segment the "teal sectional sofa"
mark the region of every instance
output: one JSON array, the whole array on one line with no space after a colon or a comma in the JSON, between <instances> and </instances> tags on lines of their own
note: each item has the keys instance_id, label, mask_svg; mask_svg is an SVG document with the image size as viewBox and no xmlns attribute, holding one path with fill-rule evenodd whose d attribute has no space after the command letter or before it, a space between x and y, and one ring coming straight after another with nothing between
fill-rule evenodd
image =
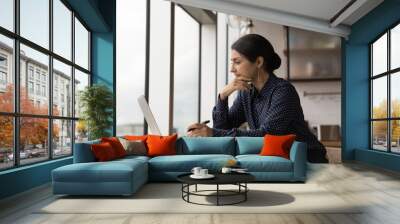
<instances>
[{"instance_id":1,"label":"teal sectional sofa","mask_svg":"<svg viewBox=\"0 0 400 224\"><path fill-rule=\"evenodd\" d=\"M263 145L263 137L211 137L197 138L183 137L178 139L176 145L177 155L151 157L141 156L128 156L121 159L105 162L96 162L89 145L100 142L94 141L75 144L74 163L52 170L52 185L54 194L83 195L131 195L147 182L176 181L176 177L181 174L190 172L193 167L199 166L208 169L212 172L219 172L228 160L235 159L242 168L247 168L249 172L255 176L257 182L302 182L306 181L307 152L305 143L295 141L291 148L290 159L272 156L262 156L258 155Z\"/></svg>"}]
</instances>

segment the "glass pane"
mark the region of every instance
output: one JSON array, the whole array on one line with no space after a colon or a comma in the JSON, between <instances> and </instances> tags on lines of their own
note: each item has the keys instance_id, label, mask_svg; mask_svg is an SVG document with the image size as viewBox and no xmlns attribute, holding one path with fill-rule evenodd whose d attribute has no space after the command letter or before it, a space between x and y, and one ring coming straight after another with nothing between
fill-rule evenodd
<instances>
[{"instance_id":1,"label":"glass pane","mask_svg":"<svg viewBox=\"0 0 400 224\"><path fill-rule=\"evenodd\" d=\"M53 0L53 18L54 16L53 25L53 51L71 61L71 50L72 46L71 42L72 34L72 23L71 25L72 12L59 0Z\"/></svg>"},{"instance_id":2,"label":"glass pane","mask_svg":"<svg viewBox=\"0 0 400 224\"><path fill-rule=\"evenodd\" d=\"M53 62L53 115L67 117L72 117L72 80L71 71L72 73L71 67L59 61L54 59Z\"/></svg>"},{"instance_id":3,"label":"glass pane","mask_svg":"<svg viewBox=\"0 0 400 224\"><path fill-rule=\"evenodd\" d=\"M373 104L373 114L372 118L387 118L387 77L385 76L377 79L374 79L372 84Z\"/></svg>"},{"instance_id":4,"label":"glass pane","mask_svg":"<svg viewBox=\"0 0 400 224\"><path fill-rule=\"evenodd\" d=\"M149 104L160 129L161 133L165 135L169 133L169 107L170 103L169 99L170 71L170 31L171 3L166 1L150 1L151 5L150 32L150 57L149 61L150 65L149 84Z\"/></svg>"},{"instance_id":5,"label":"glass pane","mask_svg":"<svg viewBox=\"0 0 400 224\"><path fill-rule=\"evenodd\" d=\"M34 0L36 1L28 0L20 0L20 31L22 36L31 41L47 49L49 45L49 0Z\"/></svg>"},{"instance_id":6,"label":"glass pane","mask_svg":"<svg viewBox=\"0 0 400 224\"><path fill-rule=\"evenodd\" d=\"M391 151L393 152L400 153L400 120L395 120L391 121Z\"/></svg>"},{"instance_id":7,"label":"glass pane","mask_svg":"<svg viewBox=\"0 0 400 224\"><path fill-rule=\"evenodd\" d=\"M48 56L22 44L21 45L20 73L20 107L21 113L30 114L48 115L49 97L48 88L49 84L48 73L48 66L49 58Z\"/></svg>"},{"instance_id":8,"label":"glass pane","mask_svg":"<svg viewBox=\"0 0 400 224\"><path fill-rule=\"evenodd\" d=\"M80 96L81 92L85 89L85 87L89 86L89 75L80 71L80 70L75 69L75 111L75 117L79 117L81 113L80 100Z\"/></svg>"},{"instance_id":9,"label":"glass pane","mask_svg":"<svg viewBox=\"0 0 400 224\"><path fill-rule=\"evenodd\" d=\"M0 93L0 112L14 112L14 92L13 61L13 40L2 35L0 35Z\"/></svg>"},{"instance_id":10,"label":"glass pane","mask_svg":"<svg viewBox=\"0 0 400 224\"><path fill-rule=\"evenodd\" d=\"M217 88L217 93L221 92L224 87L225 87L227 79L227 75L229 71L226 70L229 69L229 68L227 60L227 35L226 36L227 31L226 18L227 15L222 13L217 13L218 22L217 23L217 36L218 34L217 41L218 50L217 53L218 53L217 58L217 68L218 70L217 75L218 83Z\"/></svg>"},{"instance_id":11,"label":"glass pane","mask_svg":"<svg viewBox=\"0 0 400 224\"><path fill-rule=\"evenodd\" d=\"M0 170L5 168L12 167L14 163L13 148L13 118L9 116L0 116L0 166Z\"/></svg>"},{"instance_id":12,"label":"glass pane","mask_svg":"<svg viewBox=\"0 0 400 224\"><path fill-rule=\"evenodd\" d=\"M13 25L14 10L13 3L15 1L11 0L1 0L0 3L0 7L1 11L0 16L0 26L9 30L12 31L14 30Z\"/></svg>"},{"instance_id":13,"label":"glass pane","mask_svg":"<svg viewBox=\"0 0 400 224\"><path fill-rule=\"evenodd\" d=\"M75 121L75 143L88 141L88 131L87 127L86 122L82 120L77 120L79 121Z\"/></svg>"},{"instance_id":14,"label":"glass pane","mask_svg":"<svg viewBox=\"0 0 400 224\"><path fill-rule=\"evenodd\" d=\"M341 77L341 40L339 37L290 27L288 30L289 34L289 49L290 61L289 65L290 79L316 79L339 78Z\"/></svg>"},{"instance_id":15,"label":"glass pane","mask_svg":"<svg viewBox=\"0 0 400 224\"><path fill-rule=\"evenodd\" d=\"M372 133L373 145L373 149L385 151L387 151L387 121L373 121L372 124L372 129L373 135Z\"/></svg>"},{"instance_id":16,"label":"glass pane","mask_svg":"<svg viewBox=\"0 0 400 224\"><path fill-rule=\"evenodd\" d=\"M400 118L400 88L399 90L400 84L400 72L398 72L394 74L391 74L391 116L394 117Z\"/></svg>"},{"instance_id":17,"label":"glass pane","mask_svg":"<svg viewBox=\"0 0 400 224\"><path fill-rule=\"evenodd\" d=\"M20 120L20 164L25 164L37 162L43 160L49 159L48 146L48 119L39 118L21 117Z\"/></svg>"},{"instance_id":18,"label":"glass pane","mask_svg":"<svg viewBox=\"0 0 400 224\"><path fill-rule=\"evenodd\" d=\"M180 7L176 6L175 17L175 44L174 87L174 128L173 132L176 132L180 135L186 135L186 129L189 125L198 121L198 111L199 103L198 99L199 91L199 24L185 12ZM204 94L208 96L213 94Z\"/></svg>"},{"instance_id":19,"label":"glass pane","mask_svg":"<svg viewBox=\"0 0 400 224\"><path fill-rule=\"evenodd\" d=\"M89 69L89 33L79 20L75 17L75 63L86 69Z\"/></svg>"},{"instance_id":20,"label":"glass pane","mask_svg":"<svg viewBox=\"0 0 400 224\"><path fill-rule=\"evenodd\" d=\"M132 21L146 21L146 0L135 1L127 0L117 0L117 57L118 59L116 63L118 74L116 78L116 98L117 128L116 126L117 135L120 136L128 134L139 135L143 134L144 118L136 100L140 95L144 95L145 73L145 61L146 23L132 23Z\"/></svg>"},{"instance_id":21,"label":"glass pane","mask_svg":"<svg viewBox=\"0 0 400 224\"><path fill-rule=\"evenodd\" d=\"M377 40L372 46L373 50L372 55L372 59L373 75L376 75L387 71L387 34L385 34Z\"/></svg>"},{"instance_id":22,"label":"glass pane","mask_svg":"<svg viewBox=\"0 0 400 224\"><path fill-rule=\"evenodd\" d=\"M52 142L53 140L53 157L59 157L72 154L72 121L70 120L53 120L53 133L52 138L53 136Z\"/></svg>"},{"instance_id":23,"label":"glass pane","mask_svg":"<svg viewBox=\"0 0 400 224\"><path fill-rule=\"evenodd\" d=\"M391 69L399 68L400 66L400 24L391 30L391 53Z\"/></svg>"}]
</instances>

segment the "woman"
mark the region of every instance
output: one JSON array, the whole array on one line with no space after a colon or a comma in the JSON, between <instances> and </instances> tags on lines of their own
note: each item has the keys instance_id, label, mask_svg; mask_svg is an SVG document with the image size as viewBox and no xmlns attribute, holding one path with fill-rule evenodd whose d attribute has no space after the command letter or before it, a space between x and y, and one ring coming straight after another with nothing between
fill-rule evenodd
<instances>
[{"instance_id":1,"label":"woman","mask_svg":"<svg viewBox=\"0 0 400 224\"><path fill-rule=\"evenodd\" d=\"M232 62L231 71L235 77L230 83L223 88L218 97L217 103L213 110L213 128L208 127L206 124L199 123L193 124L188 127L188 136L263 136L266 134L278 135L295 134L297 141L307 142L308 148L308 160L311 162L327 162L325 148L310 131L307 126L304 117L299 97L295 89L291 83L275 76L274 71L280 67L281 61L280 57L276 54L270 42L260 35L254 34L244 35L232 45L231 62ZM228 108L228 98L234 91L238 91L237 96L231 108ZM245 130L237 128L246 121L250 130Z\"/></svg>"}]
</instances>

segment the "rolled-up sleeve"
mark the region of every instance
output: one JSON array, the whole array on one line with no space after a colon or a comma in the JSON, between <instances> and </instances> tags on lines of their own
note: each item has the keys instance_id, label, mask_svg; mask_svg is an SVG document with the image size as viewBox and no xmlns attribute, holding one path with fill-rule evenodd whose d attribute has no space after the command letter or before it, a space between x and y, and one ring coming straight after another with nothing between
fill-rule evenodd
<instances>
[{"instance_id":1,"label":"rolled-up sleeve","mask_svg":"<svg viewBox=\"0 0 400 224\"><path fill-rule=\"evenodd\" d=\"M299 97L294 87L290 85L284 85L275 89L272 95L270 105L266 113L260 116L263 116L262 123L258 129L250 130L243 130L236 128L227 129L218 127L213 129L214 133L214 136L263 136L266 134L270 134L279 135L288 134L289 128L290 123L294 121L299 114L302 114Z\"/></svg>"}]
</instances>

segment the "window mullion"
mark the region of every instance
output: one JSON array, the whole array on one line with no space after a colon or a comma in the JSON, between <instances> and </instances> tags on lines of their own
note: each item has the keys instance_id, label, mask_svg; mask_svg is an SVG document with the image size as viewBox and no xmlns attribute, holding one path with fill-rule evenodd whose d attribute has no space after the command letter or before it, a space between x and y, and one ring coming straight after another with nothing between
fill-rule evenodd
<instances>
[{"instance_id":1,"label":"window mullion","mask_svg":"<svg viewBox=\"0 0 400 224\"><path fill-rule=\"evenodd\" d=\"M19 115L20 109L19 101L20 97L20 81L19 77L20 69L20 42L18 38L15 38L14 41L14 78L14 112ZM19 166L20 162L19 150L20 122L20 118L14 115L14 132L13 136L14 142L14 166ZM20 8L20 0L14 0L14 29L17 35L19 35L20 27L20 20L19 16Z\"/></svg>"},{"instance_id":2,"label":"window mullion","mask_svg":"<svg viewBox=\"0 0 400 224\"><path fill-rule=\"evenodd\" d=\"M72 10L71 19L72 26L71 30L71 34L72 38L71 39L71 47L72 45L71 53L71 57L73 66L71 66L71 81L72 79L71 86L71 92L72 90L71 99L72 97L71 102L72 103L71 108L71 117L75 118L75 19L74 21L75 16L75 12L73 11ZM74 153L75 133L75 129L77 120L73 121L72 122L71 142L71 144L72 156Z\"/></svg>"},{"instance_id":3,"label":"window mullion","mask_svg":"<svg viewBox=\"0 0 400 224\"><path fill-rule=\"evenodd\" d=\"M49 98L48 103L49 108L48 112L50 117L48 121L48 145L49 159L53 158L53 140L52 136L53 134L53 117L52 119L53 113L53 82L53 59L52 55L49 55L49 63L48 78L48 82L49 84L48 89L49 93L47 95ZM49 48L50 52L53 52L53 0L49 0Z\"/></svg>"},{"instance_id":4,"label":"window mullion","mask_svg":"<svg viewBox=\"0 0 400 224\"><path fill-rule=\"evenodd\" d=\"M388 118L390 118L392 117L391 112L391 78L392 76L390 72L388 75L387 73L387 87L388 93L387 91L388 99L388 103L387 107L388 111ZM390 69L390 59L391 61L390 54L390 47L391 49L390 42L390 34L391 36L390 28L387 34L387 71L391 70ZM387 129L388 137L388 152L391 152L391 141L392 143L391 136L391 120L390 120L386 123L388 123Z\"/></svg>"}]
</instances>

